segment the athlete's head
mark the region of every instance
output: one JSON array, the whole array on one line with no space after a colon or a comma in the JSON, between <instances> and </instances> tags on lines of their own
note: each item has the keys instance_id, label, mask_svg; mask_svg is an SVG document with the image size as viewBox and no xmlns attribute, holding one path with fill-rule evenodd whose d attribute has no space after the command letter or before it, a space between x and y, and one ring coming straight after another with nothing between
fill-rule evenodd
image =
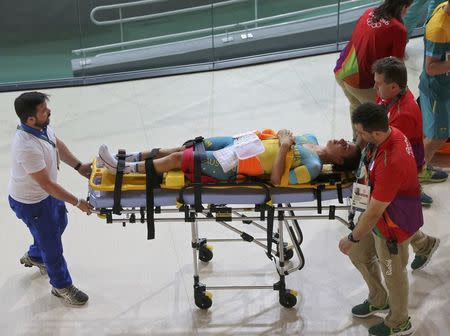
<instances>
[{"instance_id":1,"label":"athlete's head","mask_svg":"<svg viewBox=\"0 0 450 336\"><path fill-rule=\"evenodd\" d=\"M355 144L351 142L347 141L343 139L335 139L328 141L325 148L331 161L335 165L335 169L340 170L353 170L357 168L359 163L361 153L359 147Z\"/></svg>"}]
</instances>

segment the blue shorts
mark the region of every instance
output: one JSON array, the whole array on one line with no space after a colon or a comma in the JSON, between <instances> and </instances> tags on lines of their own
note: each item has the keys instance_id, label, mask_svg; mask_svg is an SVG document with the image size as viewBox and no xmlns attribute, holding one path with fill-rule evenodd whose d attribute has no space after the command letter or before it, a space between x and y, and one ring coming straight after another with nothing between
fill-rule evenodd
<instances>
[{"instance_id":1,"label":"blue shorts","mask_svg":"<svg viewBox=\"0 0 450 336\"><path fill-rule=\"evenodd\" d=\"M431 139L437 139L441 140L446 139L450 137L450 98L445 100L439 100L439 101L427 96L421 91L420 94L420 105L422 113L423 119L423 130L426 138Z\"/></svg>"}]
</instances>

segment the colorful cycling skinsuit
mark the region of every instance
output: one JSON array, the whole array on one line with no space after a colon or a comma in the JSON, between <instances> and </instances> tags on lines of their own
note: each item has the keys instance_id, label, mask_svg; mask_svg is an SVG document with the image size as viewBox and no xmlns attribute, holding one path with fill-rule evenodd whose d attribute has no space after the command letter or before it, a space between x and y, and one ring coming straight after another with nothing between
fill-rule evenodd
<instances>
[{"instance_id":1,"label":"colorful cycling skinsuit","mask_svg":"<svg viewBox=\"0 0 450 336\"><path fill-rule=\"evenodd\" d=\"M264 147L265 151L257 156L246 160L239 160L238 166L225 173L214 155L214 151L233 145L234 141L234 137L212 137L204 140L206 158L202 160L201 167L202 175L206 177L205 182L217 180L224 181L234 181L239 175L250 176L255 176L270 175L274 161L278 154L279 150L279 139L269 139L261 140ZM293 152L293 158L289 173L289 184L294 184L307 183L316 178L319 174L322 167L322 163L317 154L313 150L303 145L308 144L318 145L316 137L310 134L306 134L301 136L295 136L295 143L292 148ZM187 149L183 152L182 169L188 179L193 180L194 164L193 147Z\"/></svg>"}]
</instances>

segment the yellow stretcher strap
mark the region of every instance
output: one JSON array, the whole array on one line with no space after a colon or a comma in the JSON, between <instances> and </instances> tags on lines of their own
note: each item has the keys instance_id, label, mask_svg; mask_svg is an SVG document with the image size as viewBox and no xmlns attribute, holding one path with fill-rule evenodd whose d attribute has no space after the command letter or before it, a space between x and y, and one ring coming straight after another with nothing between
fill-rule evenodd
<instances>
[{"instance_id":1,"label":"yellow stretcher strap","mask_svg":"<svg viewBox=\"0 0 450 336\"><path fill-rule=\"evenodd\" d=\"M291 167L294 157L294 153L292 149L293 148L291 148L286 155L285 160L285 164L283 174L281 179L280 186L284 187L288 186L289 182L289 175Z\"/></svg>"}]
</instances>

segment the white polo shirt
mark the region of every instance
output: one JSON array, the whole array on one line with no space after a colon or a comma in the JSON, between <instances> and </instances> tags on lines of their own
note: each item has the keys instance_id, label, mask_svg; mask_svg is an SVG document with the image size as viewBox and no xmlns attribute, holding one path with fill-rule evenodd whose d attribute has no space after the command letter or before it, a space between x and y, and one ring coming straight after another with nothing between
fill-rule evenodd
<instances>
[{"instance_id":1,"label":"white polo shirt","mask_svg":"<svg viewBox=\"0 0 450 336\"><path fill-rule=\"evenodd\" d=\"M47 141L39 138L22 130L17 130L13 139L11 155L12 155L11 178L10 178L8 191L10 196L17 201L28 204L38 203L49 196L47 192L41 188L39 184L29 175L46 168L52 181L57 182L58 160L57 149ZM56 145L56 137L52 128L47 125L47 134L49 139Z\"/></svg>"}]
</instances>

